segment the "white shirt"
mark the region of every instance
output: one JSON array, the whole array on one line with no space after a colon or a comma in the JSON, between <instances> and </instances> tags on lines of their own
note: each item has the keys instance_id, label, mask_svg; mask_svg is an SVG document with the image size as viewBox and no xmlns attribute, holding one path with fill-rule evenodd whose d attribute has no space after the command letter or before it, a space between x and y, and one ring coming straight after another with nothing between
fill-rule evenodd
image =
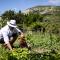
<instances>
[{"instance_id":1,"label":"white shirt","mask_svg":"<svg viewBox=\"0 0 60 60\"><path fill-rule=\"evenodd\" d=\"M17 34L22 31L20 30L17 28L16 28L12 31L10 30L8 25L4 26L0 31L0 39L4 38L4 41L6 44L9 43L9 37L12 36L13 33L17 33Z\"/></svg>"}]
</instances>

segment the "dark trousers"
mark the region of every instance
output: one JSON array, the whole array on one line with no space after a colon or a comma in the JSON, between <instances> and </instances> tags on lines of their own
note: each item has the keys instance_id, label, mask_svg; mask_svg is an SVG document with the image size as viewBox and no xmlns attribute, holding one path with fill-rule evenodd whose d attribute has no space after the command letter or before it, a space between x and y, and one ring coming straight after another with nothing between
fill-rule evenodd
<instances>
[{"instance_id":1,"label":"dark trousers","mask_svg":"<svg viewBox=\"0 0 60 60\"><path fill-rule=\"evenodd\" d=\"M12 43L16 40L18 35L15 33L13 34L12 35L12 36L14 40L13 39ZM4 40L4 38L1 38L0 41L1 44L5 43ZM9 38L10 40L10 37Z\"/></svg>"},{"instance_id":2,"label":"dark trousers","mask_svg":"<svg viewBox=\"0 0 60 60\"><path fill-rule=\"evenodd\" d=\"M4 44L4 39L2 37L0 40L1 45L3 42Z\"/></svg>"}]
</instances>

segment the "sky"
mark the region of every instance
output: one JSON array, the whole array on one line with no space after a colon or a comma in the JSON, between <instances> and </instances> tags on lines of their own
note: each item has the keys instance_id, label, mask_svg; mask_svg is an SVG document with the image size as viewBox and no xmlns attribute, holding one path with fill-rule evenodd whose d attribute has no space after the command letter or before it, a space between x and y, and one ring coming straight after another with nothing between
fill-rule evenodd
<instances>
[{"instance_id":1,"label":"sky","mask_svg":"<svg viewBox=\"0 0 60 60\"><path fill-rule=\"evenodd\" d=\"M1 14L6 11L11 9L12 10L19 11L19 10L23 11L29 8L41 5L49 5L60 6L60 0L0 0L0 14Z\"/></svg>"}]
</instances>

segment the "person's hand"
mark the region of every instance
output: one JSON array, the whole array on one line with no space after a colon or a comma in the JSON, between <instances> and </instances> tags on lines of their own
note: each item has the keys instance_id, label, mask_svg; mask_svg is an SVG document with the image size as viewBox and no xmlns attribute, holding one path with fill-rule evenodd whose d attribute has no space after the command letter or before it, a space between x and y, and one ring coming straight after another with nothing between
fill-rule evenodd
<instances>
[{"instance_id":1,"label":"person's hand","mask_svg":"<svg viewBox=\"0 0 60 60\"><path fill-rule=\"evenodd\" d=\"M22 32L20 37L22 38L25 38L25 36Z\"/></svg>"},{"instance_id":2,"label":"person's hand","mask_svg":"<svg viewBox=\"0 0 60 60\"><path fill-rule=\"evenodd\" d=\"M10 51L13 51L13 49L10 49Z\"/></svg>"}]
</instances>

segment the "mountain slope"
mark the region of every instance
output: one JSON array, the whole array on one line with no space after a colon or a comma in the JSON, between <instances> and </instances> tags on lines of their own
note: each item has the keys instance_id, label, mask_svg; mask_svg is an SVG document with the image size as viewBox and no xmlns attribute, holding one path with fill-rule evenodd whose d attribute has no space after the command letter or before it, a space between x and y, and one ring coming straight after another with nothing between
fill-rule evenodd
<instances>
[{"instance_id":1,"label":"mountain slope","mask_svg":"<svg viewBox=\"0 0 60 60\"><path fill-rule=\"evenodd\" d=\"M28 14L31 12L35 13L46 14L55 14L53 13L58 14L60 14L59 11L60 13L60 6L34 6L36 7L29 8L24 11L23 12L23 13Z\"/></svg>"}]
</instances>

